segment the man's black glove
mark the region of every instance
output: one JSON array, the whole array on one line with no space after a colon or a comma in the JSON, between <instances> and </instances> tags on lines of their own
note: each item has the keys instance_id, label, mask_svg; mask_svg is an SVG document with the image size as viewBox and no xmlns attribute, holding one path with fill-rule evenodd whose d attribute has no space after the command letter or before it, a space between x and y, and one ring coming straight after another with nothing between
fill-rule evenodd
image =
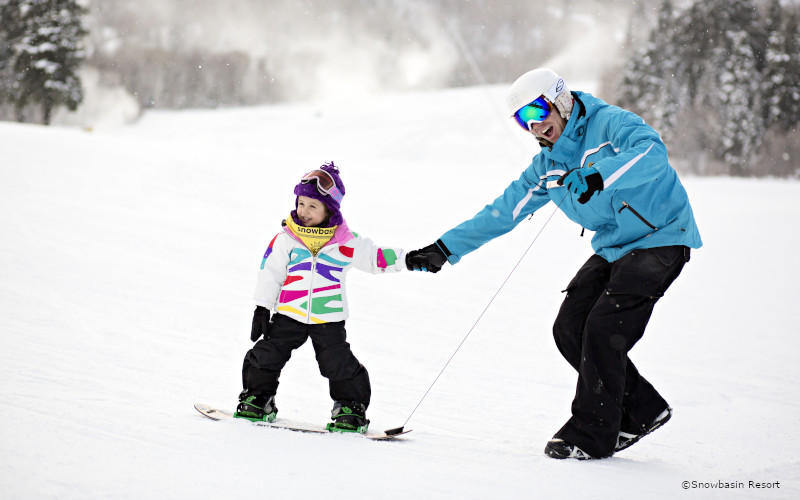
<instances>
[{"instance_id":1,"label":"man's black glove","mask_svg":"<svg viewBox=\"0 0 800 500\"><path fill-rule=\"evenodd\" d=\"M568 190L579 196L577 201L582 204L587 203L593 194L603 190L604 186L604 180L595 167L586 167L584 168L576 168L569 171L560 177L557 182L562 186L566 184Z\"/></svg>"},{"instance_id":2,"label":"man's black glove","mask_svg":"<svg viewBox=\"0 0 800 500\"><path fill-rule=\"evenodd\" d=\"M417 270L435 273L439 271L447 260L446 248L440 240L435 243L418 250L411 251L407 253L405 258L407 269L411 271Z\"/></svg>"},{"instance_id":3,"label":"man's black glove","mask_svg":"<svg viewBox=\"0 0 800 500\"><path fill-rule=\"evenodd\" d=\"M262 334L267 338L267 333L270 325L269 321L270 313L265 307L257 306L254 313L250 338L254 343L260 338Z\"/></svg>"}]
</instances>

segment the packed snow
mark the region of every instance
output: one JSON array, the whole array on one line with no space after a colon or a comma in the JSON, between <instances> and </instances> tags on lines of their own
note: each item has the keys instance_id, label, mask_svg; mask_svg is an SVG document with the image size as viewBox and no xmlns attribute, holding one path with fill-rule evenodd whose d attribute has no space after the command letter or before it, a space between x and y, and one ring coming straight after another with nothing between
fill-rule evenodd
<instances>
[{"instance_id":1,"label":"packed snow","mask_svg":"<svg viewBox=\"0 0 800 500\"><path fill-rule=\"evenodd\" d=\"M797 217L800 185L797 181L683 177L705 243L657 306L646 334L630 355L675 409L674 417L664 428L610 459L596 461L552 460L541 452L546 442L568 417L576 376L553 344L551 327L568 281L591 254L590 237L549 204L514 230L438 273L349 274L351 316L346 325L354 353L369 370L372 382L371 429L413 428L403 441L375 442L349 435L311 435L257 427L243 421L212 422L192 409L197 401L233 410L240 388L241 360L248 348L256 273L265 248L294 204L293 187L303 173L332 159L340 166L347 193L341 206L351 228L383 245L414 249L428 244L495 198L527 165L539 146L502 115L504 85L242 109L146 113L138 123L86 129L0 123L3 148L0 180L0 499L274 498L461 499L600 498L800 498L800 433L798 429L800 342L796 306L800 303ZM319 424L327 422L332 405L309 343L298 349L284 371L277 400L279 417ZM474 324L474 329L415 412L414 408Z\"/></svg>"}]
</instances>

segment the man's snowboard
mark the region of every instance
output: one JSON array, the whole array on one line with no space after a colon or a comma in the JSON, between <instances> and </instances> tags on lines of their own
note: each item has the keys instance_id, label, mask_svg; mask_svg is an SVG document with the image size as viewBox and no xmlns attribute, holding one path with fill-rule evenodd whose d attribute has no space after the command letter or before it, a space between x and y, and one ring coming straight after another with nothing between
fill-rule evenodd
<instances>
[{"instance_id":1,"label":"man's snowboard","mask_svg":"<svg viewBox=\"0 0 800 500\"><path fill-rule=\"evenodd\" d=\"M325 427L308 424L299 424L287 421L265 422L256 421L251 423L260 426L278 428L297 432L327 434L340 433L335 431L329 431ZM193 405L197 411L206 417L213 420L221 420L234 419L232 412L214 408L204 404L197 403ZM364 434L353 432L342 432L342 434L352 434L374 440L392 440L410 432L412 430L402 431L389 434L385 432L368 432Z\"/></svg>"}]
</instances>

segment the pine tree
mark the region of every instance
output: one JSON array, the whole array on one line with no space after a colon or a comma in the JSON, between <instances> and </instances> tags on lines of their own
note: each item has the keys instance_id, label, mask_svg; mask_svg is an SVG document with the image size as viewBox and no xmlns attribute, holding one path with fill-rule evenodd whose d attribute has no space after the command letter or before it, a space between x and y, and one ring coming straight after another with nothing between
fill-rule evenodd
<instances>
[{"instance_id":1,"label":"pine tree","mask_svg":"<svg viewBox=\"0 0 800 500\"><path fill-rule=\"evenodd\" d=\"M659 129L667 143L679 143L695 151L703 151L726 166L728 172L734 175L746 175L763 137L765 112L761 113L763 88L761 82L767 63L767 30L752 0L697 0L683 11L673 11L670 1L665 0L661 7L657 26L653 29L647 46L640 51L640 60L628 62L625 82L632 95L650 116L649 120ZM742 126L743 117L747 117L747 127Z\"/></svg>"},{"instance_id":2,"label":"pine tree","mask_svg":"<svg viewBox=\"0 0 800 500\"><path fill-rule=\"evenodd\" d=\"M679 72L680 62L675 51L664 51L663 47L668 46L674 37L675 23L673 6L671 0L664 0L659 10L656 29L651 37L649 50L650 54L648 58L654 62L654 67L649 70L657 72L654 79L650 84L650 90L655 96L654 100L658 109L654 122L658 129L666 131L668 137L677 125L676 118L682 101L680 83L676 76Z\"/></svg>"},{"instance_id":3,"label":"pine tree","mask_svg":"<svg viewBox=\"0 0 800 500\"><path fill-rule=\"evenodd\" d=\"M785 27L786 37L786 45L785 52L791 56L785 68L786 78L786 83L783 87L783 92L785 99L783 106L783 112L779 121L781 122L784 130L788 132L796 128L800 121L800 15L795 11L787 17Z\"/></svg>"},{"instance_id":4,"label":"pine tree","mask_svg":"<svg viewBox=\"0 0 800 500\"><path fill-rule=\"evenodd\" d=\"M718 47L712 62L717 69L715 81L718 90L714 95L715 106L720 122L719 141L721 157L728 166L732 175L742 176L748 174L748 168L763 138L764 124L761 118L760 80L754 53L748 41L747 31L733 27L724 33L724 43Z\"/></svg>"},{"instance_id":5,"label":"pine tree","mask_svg":"<svg viewBox=\"0 0 800 500\"><path fill-rule=\"evenodd\" d=\"M770 34L766 57L766 66L763 82L765 99L766 123L768 127L774 124L778 125L778 131L789 132L800 122L800 69L800 33L798 29L798 17L794 11L784 16L779 3L775 0L770 17Z\"/></svg>"},{"instance_id":6,"label":"pine tree","mask_svg":"<svg viewBox=\"0 0 800 500\"><path fill-rule=\"evenodd\" d=\"M781 28L781 20L783 16L783 9L780 4L780 0L772 0L766 22L769 35L766 54L766 67L763 81L764 105L763 114L767 128L775 122L780 112L779 97L780 90L784 84L784 73L783 68L790 58L789 54L785 54L785 34Z\"/></svg>"},{"instance_id":7,"label":"pine tree","mask_svg":"<svg viewBox=\"0 0 800 500\"><path fill-rule=\"evenodd\" d=\"M83 92L78 72L85 56L83 49L83 39L87 32L82 20L87 11L80 0L0 0L0 37L5 48L0 55L4 61L0 69L3 73L0 89L0 101L10 102L15 108L18 121L25 121L24 109L30 105L40 106L43 123L49 124L52 112L57 107L63 105L72 111L82 102Z\"/></svg>"},{"instance_id":8,"label":"pine tree","mask_svg":"<svg viewBox=\"0 0 800 500\"><path fill-rule=\"evenodd\" d=\"M675 95L673 81L676 65L671 53L663 49L671 43L673 26L673 8L670 0L664 0L659 10L657 26L652 30L646 44L634 50L624 70L620 90L622 95L620 101L623 106L628 106L641 115L657 129L669 131L673 122L674 103L671 98Z\"/></svg>"}]
</instances>

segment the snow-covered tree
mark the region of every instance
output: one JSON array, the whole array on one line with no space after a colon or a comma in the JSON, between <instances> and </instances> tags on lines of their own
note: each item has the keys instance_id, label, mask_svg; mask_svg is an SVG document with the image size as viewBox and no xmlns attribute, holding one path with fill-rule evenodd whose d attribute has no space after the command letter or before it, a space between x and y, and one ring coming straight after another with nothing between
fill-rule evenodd
<instances>
[{"instance_id":1,"label":"snow-covered tree","mask_svg":"<svg viewBox=\"0 0 800 500\"><path fill-rule=\"evenodd\" d=\"M658 129L669 130L675 105L672 99L674 93L672 83L676 68L676 63L671 52L662 49L670 44L674 27L673 8L670 0L664 0L659 10L657 25L651 32L647 43L634 51L625 68L620 88L622 95L621 103L631 107Z\"/></svg>"},{"instance_id":2,"label":"snow-covered tree","mask_svg":"<svg viewBox=\"0 0 800 500\"><path fill-rule=\"evenodd\" d=\"M52 111L62 105L73 111L82 102L83 92L78 72L84 58L83 39L87 32L83 20L86 10L82 0L0 0L0 38L3 42L0 87L0 101L9 102L15 109L17 119L23 122L25 118L24 109L34 104L40 108L43 123L49 124Z\"/></svg>"},{"instance_id":3,"label":"snow-covered tree","mask_svg":"<svg viewBox=\"0 0 800 500\"><path fill-rule=\"evenodd\" d=\"M800 122L800 56L800 33L798 29L798 18L794 11L785 16L778 0L774 0L771 9L768 23L770 32L766 55L766 66L763 81L763 92L765 96L765 118L767 126L778 125L778 129L782 131L789 131Z\"/></svg>"},{"instance_id":4,"label":"snow-covered tree","mask_svg":"<svg viewBox=\"0 0 800 500\"><path fill-rule=\"evenodd\" d=\"M648 42L626 65L622 97L634 100L632 108L640 112L660 130L668 144L677 145L679 154L701 163L704 157L723 167L713 169L736 175L749 175L769 124L783 120L796 124L800 118L800 90L800 55L796 16L785 16L779 1L774 1L766 20L752 0L696 0L683 9L671 10L669 0L665 0ZM794 125L782 125L786 132Z\"/></svg>"},{"instance_id":5,"label":"snow-covered tree","mask_svg":"<svg viewBox=\"0 0 800 500\"><path fill-rule=\"evenodd\" d=\"M783 68L788 61L790 56L784 52L785 48L785 34L781 29L781 20L783 16L783 10L780 4L780 0L771 0L769 11L766 23L769 35L766 53L766 65L763 84L763 91L765 96L763 113L765 122L768 126L775 122L780 111L778 101L777 91L784 83L784 73Z\"/></svg>"},{"instance_id":6,"label":"snow-covered tree","mask_svg":"<svg viewBox=\"0 0 800 500\"><path fill-rule=\"evenodd\" d=\"M800 16L796 12L787 16L785 27L785 52L790 56L785 68L785 83L782 87L782 98L781 105L783 112L778 120L783 126L784 130L789 131L795 129L800 122Z\"/></svg>"},{"instance_id":7,"label":"snow-covered tree","mask_svg":"<svg viewBox=\"0 0 800 500\"><path fill-rule=\"evenodd\" d=\"M736 175L744 175L748 173L748 168L761 142L765 128L761 112L761 81L752 47L748 41L748 34L743 30L729 29L724 35L723 43L716 49L711 62L716 69L714 84L718 90L712 96L720 125L718 141L721 158L729 167L729 173Z\"/></svg>"}]
</instances>

